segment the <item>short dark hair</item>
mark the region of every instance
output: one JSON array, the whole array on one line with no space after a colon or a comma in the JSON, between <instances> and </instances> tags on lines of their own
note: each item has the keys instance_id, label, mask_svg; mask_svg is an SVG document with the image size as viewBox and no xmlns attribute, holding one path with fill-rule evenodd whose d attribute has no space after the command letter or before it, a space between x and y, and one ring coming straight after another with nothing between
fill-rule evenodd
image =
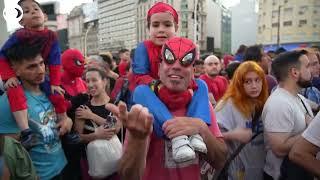
<instances>
[{"instance_id":1,"label":"short dark hair","mask_svg":"<svg viewBox=\"0 0 320 180\"><path fill-rule=\"evenodd\" d=\"M275 52L276 55L278 55L282 53L287 51L285 48L281 47L279 47Z\"/></svg>"},{"instance_id":2,"label":"short dark hair","mask_svg":"<svg viewBox=\"0 0 320 180\"><path fill-rule=\"evenodd\" d=\"M232 61L234 62L229 63L226 68L225 71L227 75L229 80L231 80L233 77L234 73L238 67L239 67L241 63L237 61Z\"/></svg>"},{"instance_id":3,"label":"short dark hair","mask_svg":"<svg viewBox=\"0 0 320 180\"><path fill-rule=\"evenodd\" d=\"M16 63L20 63L24 60L33 60L36 56L40 54L41 56L41 44L40 42L31 44L32 43L24 42L19 42L21 43L17 43L12 46L4 51L5 56L11 64Z\"/></svg>"},{"instance_id":4,"label":"short dark hair","mask_svg":"<svg viewBox=\"0 0 320 180\"><path fill-rule=\"evenodd\" d=\"M250 61L261 62L263 54L262 53L262 46L260 45L254 45L249 47L245 50L245 51L243 59L243 61Z\"/></svg>"},{"instance_id":5,"label":"short dark hair","mask_svg":"<svg viewBox=\"0 0 320 180\"><path fill-rule=\"evenodd\" d=\"M241 44L237 50L236 54L243 54L247 48L247 46L243 44Z\"/></svg>"},{"instance_id":6,"label":"short dark hair","mask_svg":"<svg viewBox=\"0 0 320 180\"><path fill-rule=\"evenodd\" d=\"M37 4L42 11L43 11L42 7L41 7L40 3L39 3L36 1L34 0L30 0L33 2ZM18 3L19 6L21 6L24 1L28 1L26 0L19 0Z\"/></svg>"},{"instance_id":7,"label":"short dark hair","mask_svg":"<svg viewBox=\"0 0 320 180\"><path fill-rule=\"evenodd\" d=\"M202 60L196 60L194 64L194 66L199 65L204 65L204 61Z\"/></svg>"},{"instance_id":8,"label":"short dark hair","mask_svg":"<svg viewBox=\"0 0 320 180\"><path fill-rule=\"evenodd\" d=\"M131 49L130 53L130 57L133 61L135 55L135 51L136 49L134 47L133 49Z\"/></svg>"},{"instance_id":9,"label":"short dark hair","mask_svg":"<svg viewBox=\"0 0 320 180\"><path fill-rule=\"evenodd\" d=\"M307 51L303 50L298 51L296 50L297 51L286 52L279 54L272 62L272 72L273 74L279 82L284 81L288 76L289 70L293 67L299 68L301 64L301 63L299 60L299 58L307 53Z\"/></svg>"},{"instance_id":10,"label":"short dark hair","mask_svg":"<svg viewBox=\"0 0 320 180\"><path fill-rule=\"evenodd\" d=\"M129 51L128 49L121 49L121 51L120 49L118 53L121 54L126 52L130 52Z\"/></svg>"}]
</instances>

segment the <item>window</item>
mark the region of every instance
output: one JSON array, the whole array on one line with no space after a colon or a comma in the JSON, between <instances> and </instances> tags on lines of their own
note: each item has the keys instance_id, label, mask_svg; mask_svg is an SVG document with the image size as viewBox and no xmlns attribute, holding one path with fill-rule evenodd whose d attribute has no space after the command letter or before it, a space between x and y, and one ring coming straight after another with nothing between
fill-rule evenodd
<instances>
[{"instance_id":1,"label":"window","mask_svg":"<svg viewBox=\"0 0 320 180\"><path fill-rule=\"evenodd\" d=\"M278 17L278 10L274 10L273 12L272 10L272 18L274 18Z\"/></svg>"},{"instance_id":2,"label":"window","mask_svg":"<svg viewBox=\"0 0 320 180\"><path fill-rule=\"evenodd\" d=\"M307 24L307 20L300 20L299 23L299 27L301 27Z\"/></svg>"},{"instance_id":3,"label":"window","mask_svg":"<svg viewBox=\"0 0 320 180\"><path fill-rule=\"evenodd\" d=\"M292 26L292 21L286 21L282 24L285 26Z\"/></svg>"},{"instance_id":4,"label":"window","mask_svg":"<svg viewBox=\"0 0 320 180\"><path fill-rule=\"evenodd\" d=\"M272 23L272 27L278 27L279 25L279 23Z\"/></svg>"},{"instance_id":5,"label":"window","mask_svg":"<svg viewBox=\"0 0 320 180\"><path fill-rule=\"evenodd\" d=\"M308 6L300 6L298 14L301 15L306 14L304 13L308 11Z\"/></svg>"}]
</instances>

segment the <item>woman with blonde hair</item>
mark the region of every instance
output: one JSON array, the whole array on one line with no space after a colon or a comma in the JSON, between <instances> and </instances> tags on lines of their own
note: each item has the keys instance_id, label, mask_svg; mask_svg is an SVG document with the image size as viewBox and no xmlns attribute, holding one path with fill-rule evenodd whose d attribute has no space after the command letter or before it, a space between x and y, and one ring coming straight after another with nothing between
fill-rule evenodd
<instances>
[{"instance_id":1,"label":"woman with blonde hair","mask_svg":"<svg viewBox=\"0 0 320 180\"><path fill-rule=\"evenodd\" d=\"M264 149L264 141L262 132L263 130L263 126L260 117L264 104L268 97L268 87L264 71L258 64L252 61L248 61L241 64L236 70L231 83L226 92L217 105L216 110L216 114L219 126L226 142L227 142L229 149L229 155L236 154L235 152L241 144L246 144L231 162L227 169L228 179L237 180L243 179L248 180L258 180L263 179L263 173L264 161L266 153Z\"/></svg>"}]
</instances>

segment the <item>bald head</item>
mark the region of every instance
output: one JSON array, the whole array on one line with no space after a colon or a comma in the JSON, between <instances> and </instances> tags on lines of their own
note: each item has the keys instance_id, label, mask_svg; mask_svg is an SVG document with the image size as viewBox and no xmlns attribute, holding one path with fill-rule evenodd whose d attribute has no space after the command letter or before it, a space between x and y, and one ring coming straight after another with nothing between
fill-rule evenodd
<instances>
[{"instance_id":1,"label":"bald head","mask_svg":"<svg viewBox=\"0 0 320 180\"><path fill-rule=\"evenodd\" d=\"M214 55L211 55L207 57L204 62L205 70L208 75L212 77L219 75L219 74L221 70L221 63L219 58Z\"/></svg>"}]
</instances>

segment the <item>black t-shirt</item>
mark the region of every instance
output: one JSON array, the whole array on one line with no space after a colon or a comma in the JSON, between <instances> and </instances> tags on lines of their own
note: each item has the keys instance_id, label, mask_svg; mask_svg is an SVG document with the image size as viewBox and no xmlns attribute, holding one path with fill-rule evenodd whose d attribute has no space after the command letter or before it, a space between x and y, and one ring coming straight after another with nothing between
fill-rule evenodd
<instances>
[{"instance_id":1,"label":"black t-shirt","mask_svg":"<svg viewBox=\"0 0 320 180\"><path fill-rule=\"evenodd\" d=\"M107 121L107 118L110 113L110 111L105 108L105 105L95 106L91 105L91 102L89 102L85 105L88 106L93 113L103 118ZM85 134L89 134L94 132L94 126L91 120L87 119L85 121L85 127L83 133ZM110 102L108 103L112 103L114 102Z\"/></svg>"}]
</instances>

